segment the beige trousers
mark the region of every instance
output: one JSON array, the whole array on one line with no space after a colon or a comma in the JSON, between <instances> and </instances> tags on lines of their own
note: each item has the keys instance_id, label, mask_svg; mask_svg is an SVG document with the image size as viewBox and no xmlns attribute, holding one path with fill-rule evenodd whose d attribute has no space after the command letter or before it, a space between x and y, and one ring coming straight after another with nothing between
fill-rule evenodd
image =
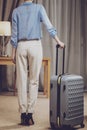
<instances>
[{"instance_id":1,"label":"beige trousers","mask_svg":"<svg viewBox=\"0 0 87 130\"><path fill-rule=\"evenodd\" d=\"M38 92L39 76L40 71L42 62L42 57L43 57L41 41L39 40L35 40L31 41L22 41L18 43L18 45L16 55L16 70L17 74L16 76L17 80L16 78L16 83L18 91L18 97L19 109L21 113L25 113L23 112L29 113L33 113L34 111L35 104L37 99ZM29 93L27 93L27 77L29 77L29 82L28 87ZM29 64L29 76L27 76L28 73L27 68Z\"/></svg>"}]
</instances>

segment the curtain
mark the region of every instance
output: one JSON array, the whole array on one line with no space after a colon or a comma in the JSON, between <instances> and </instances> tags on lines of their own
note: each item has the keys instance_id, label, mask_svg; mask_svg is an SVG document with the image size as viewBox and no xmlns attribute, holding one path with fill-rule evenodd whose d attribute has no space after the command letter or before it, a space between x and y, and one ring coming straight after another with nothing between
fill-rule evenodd
<instances>
[{"instance_id":1,"label":"curtain","mask_svg":"<svg viewBox=\"0 0 87 130\"><path fill-rule=\"evenodd\" d=\"M38 3L42 3L45 7L48 15L52 23L56 28L58 33L58 38L59 36L60 40L64 42L66 46L65 61L65 71L66 73L79 74L83 76L85 85L85 89L87 89L87 44L87 40L86 36L87 32L87 18L86 14L87 10L87 0L47 0L49 1L43 0L37 0ZM44 29L43 34L43 46L44 56L49 56L51 59L51 75L55 73L55 62L56 64L55 57L55 41L50 38L49 37L46 31ZM58 71L59 75L61 73L62 63L62 51L60 48L59 53L59 66Z\"/></svg>"},{"instance_id":2,"label":"curtain","mask_svg":"<svg viewBox=\"0 0 87 130\"><path fill-rule=\"evenodd\" d=\"M64 42L66 46L65 61L65 72L70 73L83 75L85 84L85 88L86 90L87 82L87 43L86 45L87 40L86 36L87 32L87 24L86 26L87 20L86 14L87 10L87 0L34 0L34 2L43 4L45 8L49 18L55 28L56 28L58 36L62 42ZM44 57L50 57L51 61L51 75L54 75L55 73L55 66L56 62L55 57L56 54L55 43L54 39L51 38L46 30L46 29L43 24L42 26L43 30L43 40L42 38L43 53ZM12 10L22 2L24 1L22 0L0 0L0 19L3 20L11 20ZM62 63L62 49L59 49L59 60L58 73L61 73ZM6 45L8 46L7 52L11 51L10 47L10 44ZM8 81L11 82L11 75L9 78L9 81L7 78L7 84L8 82ZM13 75L13 71L9 70L11 71L10 74ZM42 71L41 74L41 78L43 74L43 72ZM7 73L6 77L8 77L8 74L10 73ZM15 77L13 77L12 82L14 78ZM11 83L10 82L10 87L11 85ZM2 3L5 2L5 4ZM1 15L3 14L4 16ZM4 9L3 7L4 5ZM4 11L1 11L2 10ZM6 11L7 10L9 11ZM4 13L1 13L2 12ZM9 87L9 84L8 85Z\"/></svg>"},{"instance_id":3,"label":"curtain","mask_svg":"<svg viewBox=\"0 0 87 130\"><path fill-rule=\"evenodd\" d=\"M81 53L82 53L81 57L82 55L81 60L81 68L82 68L81 72L84 78L85 82L85 90L87 90L87 14L86 16L87 8L87 0L81 0L81 31L82 29L81 34Z\"/></svg>"}]
</instances>

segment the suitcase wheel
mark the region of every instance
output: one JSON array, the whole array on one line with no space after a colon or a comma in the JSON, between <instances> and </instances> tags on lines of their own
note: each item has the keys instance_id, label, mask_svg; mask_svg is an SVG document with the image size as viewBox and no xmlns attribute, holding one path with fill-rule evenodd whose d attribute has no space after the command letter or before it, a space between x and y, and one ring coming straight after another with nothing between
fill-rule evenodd
<instances>
[{"instance_id":1,"label":"suitcase wheel","mask_svg":"<svg viewBox=\"0 0 87 130\"><path fill-rule=\"evenodd\" d=\"M52 123L50 123L52 129L56 128L54 127L56 126Z\"/></svg>"},{"instance_id":2,"label":"suitcase wheel","mask_svg":"<svg viewBox=\"0 0 87 130\"><path fill-rule=\"evenodd\" d=\"M84 128L85 126L83 122L81 125L81 128Z\"/></svg>"},{"instance_id":3,"label":"suitcase wheel","mask_svg":"<svg viewBox=\"0 0 87 130\"><path fill-rule=\"evenodd\" d=\"M58 128L58 126L53 123L50 123L51 128L54 129Z\"/></svg>"}]
</instances>

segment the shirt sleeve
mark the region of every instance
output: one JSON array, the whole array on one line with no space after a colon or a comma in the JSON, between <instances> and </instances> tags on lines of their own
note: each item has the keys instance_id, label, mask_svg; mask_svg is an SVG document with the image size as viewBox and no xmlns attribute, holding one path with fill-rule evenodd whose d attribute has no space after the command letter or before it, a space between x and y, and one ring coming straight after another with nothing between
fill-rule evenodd
<instances>
[{"instance_id":1,"label":"shirt sleeve","mask_svg":"<svg viewBox=\"0 0 87 130\"><path fill-rule=\"evenodd\" d=\"M40 12L40 17L41 23L42 21L45 25L50 35L53 37L57 34L57 31L56 30L51 23L47 15L45 8L41 5Z\"/></svg>"},{"instance_id":2,"label":"shirt sleeve","mask_svg":"<svg viewBox=\"0 0 87 130\"><path fill-rule=\"evenodd\" d=\"M18 42L17 38L18 40L17 35L17 15L15 9L12 14L12 32L11 39L11 43L14 48L17 48L17 40Z\"/></svg>"}]
</instances>

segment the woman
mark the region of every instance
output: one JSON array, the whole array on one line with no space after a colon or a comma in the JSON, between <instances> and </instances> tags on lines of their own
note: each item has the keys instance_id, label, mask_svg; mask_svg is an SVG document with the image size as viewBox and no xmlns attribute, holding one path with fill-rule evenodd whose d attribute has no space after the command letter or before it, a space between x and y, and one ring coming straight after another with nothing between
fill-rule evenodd
<instances>
[{"instance_id":1,"label":"woman","mask_svg":"<svg viewBox=\"0 0 87 130\"><path fill-rule=\"evenodd\" d=\"M49 32L50 36L54 38L56 42L56 44L60 44L58 45L63 48L64 47L64 43L61 42L57 36L57 33L55 29L52 25L48 17L44 8L41 4L36 4L31 1L33 0L24 0L24 3L23 3L13 11L12 18L12 30L11 43L13 47L12 52L12 58L15 63L15 56L16 58L16 69L17 75L16 79L17 83L16 83L18 91L18 95L19 109L21 113L21 124L24 125L33 125L34 123L32 115L34 112L35 105L37 98L38 93L38 89L39 75L41 67L43 55L42 53L41 38L42 38L41 31L41 23L44 23L46 27L48 32ZM28 90L29 88L29 93L27 96L27 67L29 64L29 83Z\"/></svg>"}]
</instances>

